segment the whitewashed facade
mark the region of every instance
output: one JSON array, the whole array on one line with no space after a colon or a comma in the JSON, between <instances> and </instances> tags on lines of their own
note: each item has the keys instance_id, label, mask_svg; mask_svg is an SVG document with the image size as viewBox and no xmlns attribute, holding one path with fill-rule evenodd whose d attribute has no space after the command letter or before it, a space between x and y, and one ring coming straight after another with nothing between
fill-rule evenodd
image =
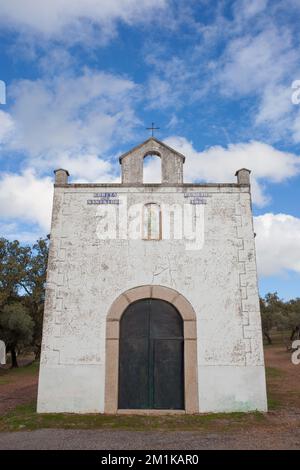
<instances>
[{"instance_id":1,"label":"whitewashed facade","mask_svg":"<svg viewBox=\"0 0 300 470\"><path fill-rule=\"evenodd\" d=\"M267 411L264 363L255 253L255 244L252 219L249 171L244 169L237 171L237 184L183 184L183 171L184 157L155 139L151 138L119 159L122 165L122 184L68 184L68 172L62 169L56 172L52 222L38 400L38 412L67 412L90 413L117 412L116 398L111 399L110 394L116 394L117 372L108 360L107 354L118 354L118 322L116 318L108 325L108 315L117 299L125 293L143 288L155 297L152 287L167 288L164 292L175 292L190 305L195 315L185 327L185 352L192 345L194 352L186 365L185 389L192 404L186 407L186 412L222 412L258 410ZM143 158L150 154L160 155L162 162L162 184L142 184ZM152 235L146 234L149 223L145 210L145 204L156 204L160 209L160 217L152 219ZM189 384L189 380L198 380L195 387ZM124 295L125 302L130 303L132 297ZM179 312L181 303L178 296L176 304ZM191 366L194 378L188 379ZM125 308L120 299L118 308Z\"/></svg>"}]
</instances>

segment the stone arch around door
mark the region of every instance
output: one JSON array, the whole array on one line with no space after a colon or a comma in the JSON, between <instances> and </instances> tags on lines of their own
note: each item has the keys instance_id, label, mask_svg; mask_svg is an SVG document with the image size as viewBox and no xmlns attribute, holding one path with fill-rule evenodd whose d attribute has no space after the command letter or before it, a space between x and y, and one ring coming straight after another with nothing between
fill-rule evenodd
<instances>
[{"instance_id":1,"label":"stone arch around door","mask_svg":"<svg viewBox=\"0 0 300 470\"><path fill-rule=\"evenodd\" d=\"M127 307L132 303L142 299L155 299L167 301L176 308L182 317L184 328L184 379L185 413L199 413L198 396L197 355L197 340L196 315L191 305L184 296L175 290L164 286L157 286L145 285L128 290L119 296L113 303L108 312L106 323L106 353L105 376L105 400L104 409L105 413L118 413L118 391L119 357L120 321L123 314ZM173 410L168 410L169 414ZM154 413L158 411L153 410Z\"/></svg>"}]
</instances>

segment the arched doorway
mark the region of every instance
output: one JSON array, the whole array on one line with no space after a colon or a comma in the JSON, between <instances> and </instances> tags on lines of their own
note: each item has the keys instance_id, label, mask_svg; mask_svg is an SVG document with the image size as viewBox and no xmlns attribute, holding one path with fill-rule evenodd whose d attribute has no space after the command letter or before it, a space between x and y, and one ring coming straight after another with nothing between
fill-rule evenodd
<instances>
[{"instance_id":1,"label":"arched doorway","mask_svg":"<svg viewBox=\"0 0 300 470\"><path fill-rule=\"evenodd\" d=\"M155 299L143 299L130 304L123 314L120 324L119 369L119 386L118 409L184 409L184 343L183 320L176 308L166 301Z\"/></svg>"},{"instance_id":2,"label":"arched doorway","mask_svg":"<svg viewBox=\"0 0 300 470\"><path fill-rule=\"evenodd\" d=\"M198 396L198 380L197 375L198 371L197 358L197 338L196 315L192 306L186 298L177 291L166 286L152 285L143 285L126 290L118 297L114 301L111 305L107 314L106 329L106 341L104 409L106 413L125 413L126 409L119 409L119 383L120 375L119 370L120 358L120 328L122 319L125 312L129 306L140 300L162 300L174 307L177 313L179 312L183 322L184 342L184 411L187 413L195 413L199 412ZM170 413L182 412L183 411L174 409L167 412ZM156 409L149 409L147 413L157 413ZM142 412L143 408L137 411ZM129 408L128 412L133 412Z\"/></svg>"}]
</instances>

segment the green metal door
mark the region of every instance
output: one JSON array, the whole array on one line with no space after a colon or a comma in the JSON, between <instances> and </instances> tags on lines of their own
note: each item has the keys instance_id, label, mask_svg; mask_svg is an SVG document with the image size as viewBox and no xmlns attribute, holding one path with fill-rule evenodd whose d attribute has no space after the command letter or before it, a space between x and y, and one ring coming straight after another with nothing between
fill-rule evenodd
<instances>
[{"instance_id":1,"label":"green metal door","mask_svg":"<svg viewBox=\"0 0 300 470\"><path fill-rule=\"evenodd\" d=\"M170 304L164 301L153 299L144 299L131 304L123 314L120 326L119 373L119 409L184 409L184 362L183 321L177 310Z\"/></svg>"}]
</instances>

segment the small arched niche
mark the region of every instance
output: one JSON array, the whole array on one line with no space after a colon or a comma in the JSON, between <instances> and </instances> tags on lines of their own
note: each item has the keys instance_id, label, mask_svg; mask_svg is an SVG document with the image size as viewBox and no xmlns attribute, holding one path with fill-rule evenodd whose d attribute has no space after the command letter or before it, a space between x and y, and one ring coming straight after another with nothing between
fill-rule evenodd
<instances>
[{"instance_id":1,"label":"small arched niche","mask_svg":"<svg viewBox=\"0 0 300 470\"><path fill-rule=\"evenodd\" d=\"M143 240L160 240L162 235L161 220L161 209L159 204L155 203L146 203L143 208Z\"/></svg>"},{"instance_id":2,"label":"small arched niche","mask_svg":"<svg viewBox=\"0 0 300 470\"><path fill-rule=\"evenodd\" d=\"M143 183L149 184L154 183L162 183L162 172L161 157L159 153L154 151L145 154L143 160Z\"/></svg>"}]
</instances>

